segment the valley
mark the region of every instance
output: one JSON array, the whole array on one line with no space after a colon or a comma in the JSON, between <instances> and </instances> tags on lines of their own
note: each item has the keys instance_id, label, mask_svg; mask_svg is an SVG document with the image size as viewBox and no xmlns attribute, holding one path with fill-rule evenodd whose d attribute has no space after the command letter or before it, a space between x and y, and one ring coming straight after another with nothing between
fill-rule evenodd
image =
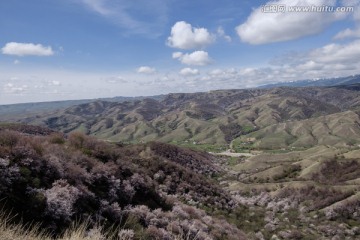
<instances>
[{"instance_id":1,"label":"valley","mask_svg":"<svg viewBox=\"0 0 360 240\"><path fill-rule=\"evenodd\" d=\"M99 0L64 0L60 1L32 0L0 0L0 240L360 240L360 0L342 1L310 0L227 1Z\"/></svg>"},{"instance_id":2,"label":"valley","mask_svg":"<svg viewBox=\"0 0 360 240\"><path fill-rule=\"evenodd\" d=\"M77 105L49 113L11 119L15 122L37 125L46 127L66 133L77 131L103 139L114 142L136 143L157 141L176 144L182 146L195 145L206 150L206 146L218 146L218 151L222 151L228 148L238 151L245 149L259 149L306 148L316 145L326 145L349 146L358 144L360 131L358 114L359 110L360 96L355 84L348 89L341 87L320 87L260 89L238 90L226 90L212 91L207 93L173 94L166 95L162 100L148 99L123 102L114 102L98 101Z\"/></svg>"},{"instance_id":3,"label":"valley","mask_svg":"<svg viewBox=\"0 0 360 240\"><path fill-rule=\"evenodd\" d=\"M200 93L166 95L161 99L148 99L119 102L96 101L68 107L64 109L17 118L12 114L12 124L4 123L0 126L1 139L17 139L13 145L7 141L0 142L3 163L2 174L10 174L8 166L20 167L20 176L27 178L25 186L40 194L44 194L44 217L50 210L48 193L55 188L66 188L81 192L80 196L88 198L86 205L78 208L78 197L73 202L74 212L63 218L50 220L60 226L66 227L74 217L85 216L90 209L95 216L110 220L105 214L104 206L94 203L89 196L97 196L109 203L118 204L121 209L130 204L134 206L126 211L118 209L121 217L130 218L140 210L173 221L180 208L195 211L192 216L191 224L206 224L206 228L198 226L191 230L183 225L177 234L190 234L197 239L357 239L360 234L359 220L360 193L360 121L359 117L360 93L355 85L335 87L314 87L294 88L284 87L269 89L223 90ZM130 228L138 238L153 239L151 234L176 237L170 226L160 222L150 224L137 214L137 229ZM132 197L122 199L104 192L115 186L115 180L120 178L118 192L131 187ZM45 168L53 168L57 175L48 175L37 167L41 160ZM9 203L18 204L18 198L6 193L3 197L9 199ZM213 224L226 225L227 232L222 232ZM130 227L126 223L112 219L124 228ZM138 194L135 176L141 178ZM26 195L22 198L35 202L32 195ZM44 177L53 179L51 184L42 181ZM108 205L109 210L114 211L114 205ZM214 218L211 222L204 222L206 218ZM104 170L96 170L99 163ZM25 142L26 150L21 150ZM105 185L110 187L100 191ZM12 189L7 184L5 189ZM77 180L76 175L83 176ZM71 162L63 162L68 158Z\"/></svg>"}]
</instances>

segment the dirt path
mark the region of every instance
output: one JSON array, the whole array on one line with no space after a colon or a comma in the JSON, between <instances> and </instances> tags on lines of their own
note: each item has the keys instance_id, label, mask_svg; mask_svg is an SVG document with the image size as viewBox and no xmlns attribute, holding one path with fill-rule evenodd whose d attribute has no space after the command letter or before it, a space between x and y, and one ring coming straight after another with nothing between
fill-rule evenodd
<instances>
[{"instance_id":1,"label":"dirt path","mask_svg":"<svg viewBox=\"0 0 360 240\"><path fill-rule=\"evenodd\" d=\"M226 150L226 151L218 153L212 153L210 154L217 155L225 156L234 157L242 157L240 156L250 157L255 156L254 154L250 153L234 153L229 150Z\"/></svg>"}]
</instances>

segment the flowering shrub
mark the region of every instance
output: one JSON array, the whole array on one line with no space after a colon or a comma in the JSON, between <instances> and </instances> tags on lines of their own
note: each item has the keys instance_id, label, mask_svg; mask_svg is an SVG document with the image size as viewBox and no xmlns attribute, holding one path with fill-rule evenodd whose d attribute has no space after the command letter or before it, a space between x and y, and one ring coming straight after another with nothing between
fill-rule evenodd
<instances>
[{"instance_id":1,"label":"flowering shrub","mask_svg":"<svg viewBox=\"0 0 360 240\"><path fill-rule=\"evenodd\" d=\"M50 216L56 219L63 219L69 221L74 212L73 211L73 206L75 202L78 198L80 194L80 192L77 188L72 186L68 184L66 180L61 179L53 182L53 187L44 191L45 196L47 205L45 214Z\"/></svg>"},{"instance_id":2,"label":"flowering shrub","mask_svg":"<svg viewBox=\"0 0 360 240\"><path fill-rule=\"evenodd\" d=\"M7 207L22 216L25 222L32 221L39 222L42 227L50 229L57 236L76 219L89 221L89 236L101 236L95 225L99 223L108 228L115 225L125 228L118 233L120 239L137 239L141 238L154 239L244 239L244 234L237 228L224 220L220 220L207 214L201 207L230 211L236 204L230 195L207 177L220 171L204 154L167 145L154 143L141 145L120 146L103 142L79 133L70 134L67 139L60 134L42 135L40 129L28 130L24 127L21 132L5 130L0 130L0 199L5 198Z\"/></svg>"},{"instance_id":3,"label":"flowering shrub","mask_svg":"<svg viewBox=\"0 0 360 240\"><path fill-rule=\"evenodd\" d=\"M5 192L9 190L9 187L11 190L12 185L16 180L20 178L20 171L19 167L15 164L15 165L10 166L10 161L11 160L7 159L0 158L0 192Z\"/></svg>"}]
</instances>

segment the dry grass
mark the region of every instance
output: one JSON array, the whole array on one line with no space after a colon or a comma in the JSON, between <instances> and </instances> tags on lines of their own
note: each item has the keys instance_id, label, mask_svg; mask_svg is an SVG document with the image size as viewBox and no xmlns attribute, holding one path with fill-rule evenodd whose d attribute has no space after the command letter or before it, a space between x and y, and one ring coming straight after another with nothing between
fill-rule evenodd
<instances>
[{"instance_id":1,"label":"dry grass","mask_svg":"<svg viewBox=\"0 0 360 240\"><path fill-rule=\"evenodd\" d=\"M16 224L12 223L12 217L8 214L0 213L0 239L3 240L55 240L53 239L62 240L95 240L110 239L104 235L109 236L109 234L104 232L101 227L97 227L89 231L87 222L81 224L77 224L70 228L60 237L56 238L52 238L50 234L45 231L40 229L38 225L30 225ZM125 238L120 239L118 240L129 240Z\"/></svg>"},{"instance_id":2,"label":"dry grass","mask_svg":"<svg viewBox=\"0 0 360 240\"><path fill-rule=\"evenodd\" d=\"M99 225L89 230L89 222L77 223L73 224L73 226L66 230L62 236L55 238L51 237L51 235L45 231L40 229L38 225L28 225L16 224L12 223L12 217L8 214L0 213L0 239L3 240L104 240L108 239L121 240L130 240L134 239L134 235L132 230L120 229L119 231L109 232L111 231L106 231ZM191 237L190 232L188 233L181 232L177 235L174 235L174 240L197 240L199 236Z\"/></svg>"},{"instance_id":3,"label":"dry grass","mask_svg":"<svg viewBox=\"0 0 360 240\"><path fill-rule=\"evenodd\" d=\"M43 231L40 230L38 226L32 226L28 225L26 226L19 224L15 224L11 223L12 218L8 215L4 213L0 213L0 239L5 240L50 240L51 238L48 234Z\"/></svg>"}]
</instances>

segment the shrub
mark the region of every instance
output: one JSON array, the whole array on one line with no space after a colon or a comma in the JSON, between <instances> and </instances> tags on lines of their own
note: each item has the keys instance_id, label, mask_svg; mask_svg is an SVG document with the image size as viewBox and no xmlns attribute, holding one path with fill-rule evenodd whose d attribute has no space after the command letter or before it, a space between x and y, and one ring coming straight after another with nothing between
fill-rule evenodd
<instances>
[{"instance_id":1,"label":"shrub","mask_svg":"<svg viewBox=\"0 0 360 240\"><path fill-rule=\"evenodd\" d=\"M52 188L44 191L44 194L46 198L47 205L45 214L50 216L56 219L62 219L65 221L70 221L71 217L73 214L73 206L75 202L79 198L80 192L77 188L72 186L68 184L66 180L61 179L54 182Z\"/></svg>"},{"instance_id":2,"label":"shrub","mask_svg":"<svg viewBox=\"0 0 360 240\"><path fill-rule=\"evenodd\" d=\"M312 179L321 183L331 185L357 178L360 174L360 164L359 162L354 160L341 162L340 160L333 159L328 161L324 162L319 172L313 175Z\"/></svg>"},{"instance_id":3,"label":"shrub","mask_svg":"<svg viewBox=\"0 0 360 240\"><path fill-rule=\"evenodd\" d=\"M105 126L108 130L108 128L112 128L114 123L113 119L109 118L108 117L105 121Z\"/></svg>"},{"instance_id":4,"label":"shrub","mask_svg":"<svg viewBox=\"0 0 360 240\"><path fill-rule=\"evenodd\" d=\"M6 146L12 148L16 145L20 138L20 134L16 132L8 130L1 130L0 133L0 146Z\"/></svg>"},{"instance_id":5,"label":"shrub","mask_svg":"<svg viewBox=\"0 0 360 240\"><path fill-rule=\"evenodd\" d=\"M54 133L50 135L49 138L49 142L53 144L64 144L65 142L65 140L63 134L59 133Z\"/></svg>"},{"instance_id":6,"label":"shrub","mask_svg":"<svg viewBox=\"0 0 360 240\"><path fill-rule=\"evenodd\" d=\"M78 132L73 132L68 136L69 144L75 148L79 149L83 148L86 136L82 133Z\"/></svg>"},{"instance_id":7,"label":"shrub","mask_svg":"<svg viewBox=\"0 0 360 240\"><path fill-rule=\"evenodd\" d=\"M48 136L32 135L8 131L4 134L12 141L3 141L0 145L0 198L6 198L6 209L12 209L27 222L31 221L38 222L45 229L50 229L56 238L76 219L89 219L89 224L84 231L90 236L106 236L102 231L96 228L96 223L100 222L106 231L114 225L133 230L134 238L157 236L162 239L175 239L180 235L195 237L199 239L231 239L231 235L243 234L235 226L207 215L199 206L204 206L230 211L235 204L228 193L221 189L217 184L207 177L219 171L207 154L182 149L168 145L154 143L150 144L121 146L113 145L79 133L71 133L67 140L59 134L53 134ZM208 232L213 228L222 234L214 236ZM180 201L191 203L192 207L184 205ZM190 221L186 220L187 216L191 217ZM179 206L173 209L174 204ZM144 156L144 152L150 153ZM171 232L173 227L175 232Z\"/></svg>"}]
</instances>

